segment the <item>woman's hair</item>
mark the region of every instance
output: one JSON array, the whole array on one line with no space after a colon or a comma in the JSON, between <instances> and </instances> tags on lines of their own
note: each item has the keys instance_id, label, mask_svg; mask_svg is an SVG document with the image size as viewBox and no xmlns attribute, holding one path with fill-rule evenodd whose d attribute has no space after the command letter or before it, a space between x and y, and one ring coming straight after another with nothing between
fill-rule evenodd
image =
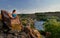
<instances>
[{"instance_id":1,"label":"woman's hair","mask_svg":"<svg viewBox=\"0 0 60 38\"><path fill-rule=\"evenodd\" d=\"M13 12L17 11L15 10L14 8Z\"/></svg>"}]
</instances>

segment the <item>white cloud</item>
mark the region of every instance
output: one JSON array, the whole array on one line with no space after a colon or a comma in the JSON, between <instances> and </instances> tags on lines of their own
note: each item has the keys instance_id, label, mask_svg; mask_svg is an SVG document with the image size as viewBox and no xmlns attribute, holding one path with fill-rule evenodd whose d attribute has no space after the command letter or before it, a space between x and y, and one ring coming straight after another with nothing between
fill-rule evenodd
<instances>
[{"instance_id":1,"label":"white cloud","mask_svg":"<svg viewBox=\"0 0 60 38\"><path fill-rule=\"evenodd\" d=\"M20 13L29 13L27 14L38 12L51 12L60 11L60 5L58 4L54 5L50 5L45 7L33 9L25 10L20 10Z\"/></svg>"},{"instance_id":2,"label":"white cloud","mask_svg":"<svg viewBox=\"0 0 60 38\"><path fill-rule=\"evenodd\" d=\"M54 5L50 5L45 7L33 9L17 9L15 8L16 9L18 14L32 14L36 12L48 12L52 11L52 12L56 11L60 11L60 5L58 4ZM14 8L13 9L9 9L9 11L7 8L7 11L12 12L12 11Z\"/></svg>"},{"instance_id":3,"label":"white cloud","mask_svg":"<svg viewBox=\"0 0 60 38\"><path fill-rule=\"evenodd\" d=\"M46 7L39 9L38 10L45 12L47 12L52 11L52 12L56 11L60 11L60 5L58 4L56 5L50 5Z\"/></svg>"},{"instance_id":4,"label":"white cloud","mask_svg":"<svg viewBox=\"0 0 60 38\"><path fill-rule=\"evenodd\" d=\"M15 9L17 10L17 14L32 14L36 12L36 9Z\"/></svg>"},{"instance_id":5,"label":"white cloud","mask_svg":"<svg viewBox=\"0 0 60 38\"><path fill-rule=\"evenodd\" d=\"M36 10L38 9L17 9L15 8L17 12L17 14L32 14L38 11ZM2 9L8 11L9 13L13 13L11 12L15 9Z\"/></svg>"}]
</instances>

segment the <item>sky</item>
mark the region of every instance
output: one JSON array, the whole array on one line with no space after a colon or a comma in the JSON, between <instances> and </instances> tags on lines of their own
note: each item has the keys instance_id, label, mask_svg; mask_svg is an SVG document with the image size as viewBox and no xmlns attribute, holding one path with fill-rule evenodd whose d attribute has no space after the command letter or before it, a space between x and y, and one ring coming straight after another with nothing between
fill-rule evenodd
<instances>
[{"instance_id":1,"label":"sky","mask_svg":"<svg viewBox=\"0 0 60 38\"><path fill-rule=\"evenodd\" d=\"M60 11L60 0L0 0L0 11L1 9L6 10L10 12L12 12L13 9L16 9L17 11L17 13L22 14L29 14L37 12L51 12L49 11L53 12L56 11Z\"/></svg>"}]
</instances>

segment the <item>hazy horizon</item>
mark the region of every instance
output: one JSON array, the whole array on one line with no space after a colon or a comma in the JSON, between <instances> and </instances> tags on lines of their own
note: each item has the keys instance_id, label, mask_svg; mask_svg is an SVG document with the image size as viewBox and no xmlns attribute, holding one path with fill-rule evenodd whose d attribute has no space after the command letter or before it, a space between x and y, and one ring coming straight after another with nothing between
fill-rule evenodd
<instances>
[{"instance_id":1,"label":"hazy horizon","mask_svg":"<svg viewBox=\"0 0 60 38\"><path fill-rule=\"evenodd\" d=\"M32 14L36 12L51 12L60 11L60 0L0 0L0 11L2 9L6 10L10 12L12 12L13 9L16 9L17 11L17 13L22 14Z\"/></svg>"}]
</instances>

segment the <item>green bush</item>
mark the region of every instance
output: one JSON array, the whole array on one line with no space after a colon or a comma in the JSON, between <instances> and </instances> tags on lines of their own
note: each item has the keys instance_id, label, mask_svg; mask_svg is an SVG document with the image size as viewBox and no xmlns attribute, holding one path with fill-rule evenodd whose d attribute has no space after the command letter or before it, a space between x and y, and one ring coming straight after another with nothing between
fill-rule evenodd
<instances>
[{"instance_id":1,"label":"green bush","mask_svg":"<svg viewBox=\"0 0 60 38\"><path fill-rule=\"evenodd\" d=\"M51 35L47 38L60 38L60 22L55 19L51 19L47 20L44 24L45 30L47 32L51 32Z\"/></svg>"}]
</instances>

